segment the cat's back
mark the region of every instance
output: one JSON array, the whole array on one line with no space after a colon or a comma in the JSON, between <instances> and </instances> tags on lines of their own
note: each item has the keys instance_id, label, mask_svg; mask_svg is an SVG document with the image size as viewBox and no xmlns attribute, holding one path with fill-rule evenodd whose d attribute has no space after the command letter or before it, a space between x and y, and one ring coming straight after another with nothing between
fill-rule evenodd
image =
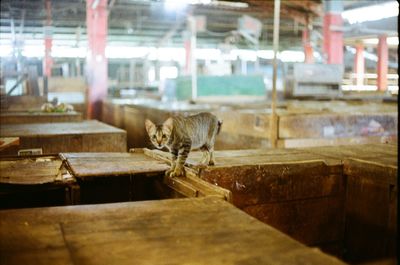
<instances>
[{"instance_id":1,"label":"cat's back","mask_svg":"<svg viewBox=\"0 0 400 265\"><path fill-rule=\"evenodd\" d=\"M200 112L202 113L195 114L188 117L187 118L187 119L192 120L200 121L208 123L209 122L215 122L217 121L217 117L211 113L209 112Z\"/></svg>"},{"instance_id":2,"label":"cat's back","mask_svg":"<svg viewBox=\"0 0 400 265\"><path fill-rule=\"evenodd\" d=\"M213 127L217 124L218 121L216 116L211 113L207 112L203 112L196 114L185 117L186 116L178 115L173 117L174 122L174 126L175 128L178 133L183 132L192 133L201 130L205 130L209 128L210 126Z\"/></svg>"}]
</instances>

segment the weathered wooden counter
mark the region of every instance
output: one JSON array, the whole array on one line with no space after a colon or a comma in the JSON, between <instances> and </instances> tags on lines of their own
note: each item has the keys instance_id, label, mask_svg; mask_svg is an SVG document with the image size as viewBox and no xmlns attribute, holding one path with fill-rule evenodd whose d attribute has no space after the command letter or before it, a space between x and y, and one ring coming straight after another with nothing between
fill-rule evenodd
<instances>
[{"instance_id":1,"label":"weathered wooden counter","mask_svg":"<svg viewBox=\"0 0 400 265\"><path fill-rule=\"evenodd\" d=\"M316 246L327 252L354 262L370 261L376 259L395 257L397 224L397 146L385 144L362 145L287 149L268 149L232 151L216 151L216 166L204 167L198 164L201 156L200 152L191 152L187 162L187 178L163 179L163 173L168 167L163 161L169 160L169 154L160 151L138 150L134 153L79 153L61 154L56 166L62 164L69 174L74 178L80 197L69 196L77 203L93 203L117 201L159 199L181 197L218 197L229 201L249 214L309 246ZM48 161L45 173L29 164L13 163L5 164L12 174L16 168L26 167L26 171L16 175L14 181L26 181L31 179L33 172L38 176L37 181L47 178L46 172L51 172L50 181L61 174L56 170L52 170L54 161ZM172 196L170 192L163 193L165 185L178 192L181 196ZM0 169L4 168L0 160Z\"/></svg>"},{"instance_id":2,"label":"weathered wooden counter","mask_svg":"<svg viewBox=\"0 0 400 265\"><path fill-rule=\"evenodd\" d=\"M17 148L6 150L0 154L15 155L19 149L30 149L41 148L44 154L55 154L61 152L127 152L126 139L126 133L125 131L94 120L88 121L63 123L45 123L23 124L0 124L0 137L20 137L20 144Z\"/></svg>"},{"instance_id":3,"label":"weathered wooden counter","mask_svg":"<svg viewBox=\"0 0 400 265\"><path fill-rule=\"evenodd\" d=\"M355 262L391 257L395 256L396 242L395 242L397 214L397 146L385 144L343 146L287 149L272 149L215 151L216 165L205 168L198 164L201 156L200 152L191 153L187 161L188 170L195 173L202 179L231 191L233 204L251 215L289 235L307 245L319 247L325 251ZM170 156L164 152L152 151L164 159Z\"/></svg>"},{"instance_id":4,"label":"weathered wooden counter","mask_svg":"<svg viewBox=\"0 0 400 265\"><path fill-rule=\"evenodd\" d=\"M49 113L38 111L34 111L30 112L26 111L14 112L6 112L2 111L0 114L0 124L21 124L28 123L26 124L35 123L44 123L67 122L77 122L82 121L82 114L78 112L72 111L74 112L59 113L55 112Z\"/></svg>"},{"instance_id":5,"label":"weathered wooden counter","mask_svg":"<svg viewBox=\"0 0 400 265\"><path fill-rule=\"evenodd\" d=\"M397 142L397 127L398 121L397 104L391 103L362 102L358 101L309 101L287 100L279 104L277 110L278 120L277 124L278 146L283 148L318 146L390 142ZM226 104L189 104L185 102L162 102L151 100L123 100L111 99L104 102L103 107L103 121L127 130L129 147L152 147L146 133L144 126L144 120L148 118L158 123L162 122L170 116L175 114L188 115L204 111L212 112L223 121L221 132L216 141L216 149L221 150L237 149L264 148L271 147L270 140L270 118L271 114L270 103Z\"/></svg>"},{"instance_id":6,"label":"weathered wooden counter","mask_svg":"<svg viewBox=\"0 0 400 265\"><path fill-rule=\"evenodd\" d=\"M232 194L233 204L251 215L264 222L275 227L283 232L308 245L317 246L336 254L342 249L344 226L344 206L345 184L341 161L337 159L326 158L300 150L290 149L261 149L257 150L245 150L219 151L215 152L216 166L204 168L198 164L201 156L200 152L191 153L187 161L188 166L193 169L200 178L220 187L230 190Z\"/></svg>"},{"instance_id":7,"label":"weathered wooden counter","mask_svg":"<svg viewBox=\"0 0 400 265\"><path fill-rule=\"evenodd\" d=\"M319 147L302 149L312 153L317 154L324 157L339 158L343 161L343 172L346 179L346 198L345 217L346 221L344 247L346 250L343 257L352 262L358 262L396 256L397 244L396 245L397 224L398 184L398 145L378 144L370 144L368 145L340 146L336 147Z\"/></svg>"},{"instance_id":8,"label":"weathered wooden counter","mask_svg":"<svg viewBox=\"0 0 400 265\"><path fill-rule=\"evenodd\" d=\"M166 163L146 155L142 150L138 150L134 153L63 153L51 156L7 157L0 158L0 208L34 207L75 204L102 203L132 201L151 200L180 197L191 197L214 196L230 201L231 193L223 188L217 187L194 176L183 179L173 179L164 177L164 173L169 167Z\"/></svg>"},{"instance_id":9,"label":"weathered wooden counter","mask_svg":"<svg viewBox=\"0 0 400 265\"><path fill-rule=\"evenodd\" d=\"M337 102L326 102L288 101L285 106L277 110L278 119L277 123L278 147L284 148L357 144L388 142L396 142L398 121L397 104L387 103ZM234 109L220 110L215 113L224 122L221 133L216 142L216 147L221 150L228 149L263 148L271 146L270 141L270 109L254 109L250 107L246 109Z\"/></svg>"},{"instance_id":10,"label":"weathered wooden counter","mask_svg":"<svg viewBox=\"0 0 400 265\"><path fill-rule=\"evenodd\" d=\"M0 211L0 263L5 264L126 264L266 264L317 264L345 264L335 258L327 255L316 249L311 249L297 242L271 227L249 216L223 200L207 197L209 198L182 199L83 206L74 206Z\"/></svg>"}]
</instances>

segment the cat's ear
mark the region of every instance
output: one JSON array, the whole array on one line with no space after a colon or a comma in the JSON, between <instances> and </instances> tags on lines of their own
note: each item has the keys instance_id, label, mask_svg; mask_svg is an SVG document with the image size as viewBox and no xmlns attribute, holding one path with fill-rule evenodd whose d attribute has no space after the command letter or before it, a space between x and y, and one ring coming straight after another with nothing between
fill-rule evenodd
<instances>
[{"instance_id":1,"label":"cat's ear","mask_svg":"<svg viewBox=\"0 0 400 265\"><path fill-rule=\"evenodd\" d=\"M149 134L152 129L153 128L155 127L154 123L148 119L146 119L145 122L145 127L147 132L148 132Z\"/></svg>"},{"instance_id":2,"label":"cat's ear","mask_svg":"<svg viewBox=\"0 0 400 265\"><path fill-rule=\"evenodd\" d=\"M172 118L168 118L163 124L163 127L171 132L172 132L173 124L173 120Z\"/></svg>"}]
</instances>

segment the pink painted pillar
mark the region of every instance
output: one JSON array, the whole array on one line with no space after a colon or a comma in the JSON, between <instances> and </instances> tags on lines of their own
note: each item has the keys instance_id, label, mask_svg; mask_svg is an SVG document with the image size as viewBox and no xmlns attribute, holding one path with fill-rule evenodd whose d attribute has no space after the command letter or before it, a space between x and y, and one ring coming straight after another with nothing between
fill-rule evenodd
<instances>
[{"instance_id":1,"label":"pink painted pillar","mask_svg":"<svg viewBox=\"0 0 400 265\"><path fill-rule=\"evenodd\" d=\"M305 63L310 64L314 63L313 50L312 46L311 46L309 30L304 28L302 37L304 50L305 58Z\"/></svg>"},{"instance_id":2,"label":"pink painted pillar","mask_svg":"<svg viewBox=\"0 0 400 265\"><path fill-rule=\"evenodd\" d=\"M51 76L51 69L53 64L53 60L51 56L52 44L52 37L51 26L52 22L51 17L51 4L50 0L46 0L45 3L46 12L46 16L47 16L45 29L44 34L44 43L45 51L43 63L43 75L49 77Z\"/></svg>"},{"instance_id":3,"label":"pink painted pillar","mask_svg":"<svg viewBox=\"0 0 400 265\"><path fill-rule=\"evenodd\" d=\"M45 52L45 54L43 64L43 75L49 77L51 76L51 69L53 64L53 60L51 56L52 44L52 37L50 36L46 36L44 40Z\"/></svg>"},{"instance_id":4,"label":"pink painted pillar","mask_svg":"<svg viewBox=\"0 0 400 265\"><path fill-rule=\"evenodd\" d=\"M388 63L388 53L387 36L385 35L381 35L380 37L379 35L379 40L377 49L378 51L377 74L377 86L379 91L383 91L387 90L387 83Z\"/></svg>"},{"instance_id":5,"label":"pink painted pillar","mask_svg":"<svg viewBox=\"0 0 400 265\"><path fill-rule=\"evenodd\" d=\"M184 42L185 56L185 73L186 75L190 75L191 73L191 44L189 36Z\"/></svg>"},{"instance_id":6,"label":"pink painted pillar","mask_svg":"<svg viewBox=\"0 0 400 265\"><path fill-rule=\"evenodd\" d=\"M364 52L364 47L362 43L358 43L356 46L356 52L354 62L354 71L356 75L356 85L358 86L362 86L363 84L365 67Z\"/></svg>"},{"instance_id":7,"label":"pink painted pillar","mask_svg":"<svg viewBox=\"0 0 400 265\"><path fill-rule=\"evenodd\" d=\"M107 0L86 0L86 16L88 43L87 68L88 91L87 98L88 105L87 108L87 116L91 119L101 119L101 109L102 101L106 98L107 94L108 71L107 70L107 59L105 56L105 50L107 42L107 30L108 26L107 11Z\"/></svg>"},{"instance_id":8,"label":"pink painted pillar","mask_svg":"<svg viewBox=\"0 0 400 265\"><path fill-rule=\"evenodd\" d=\"M343 33L341 29L343 25L343 20L341 14L343 8L341 0L324 0L324 6L325 12L323 20L323 50L325 54L326 58L326 63L331 64L343 64Z\"/></svg>"}]
</instances>

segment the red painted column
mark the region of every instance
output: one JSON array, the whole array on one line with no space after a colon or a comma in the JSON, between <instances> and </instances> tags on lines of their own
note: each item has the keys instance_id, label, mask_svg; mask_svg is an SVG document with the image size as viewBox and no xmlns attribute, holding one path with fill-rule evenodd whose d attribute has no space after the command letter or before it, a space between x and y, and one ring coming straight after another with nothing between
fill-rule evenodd
<instances>
[{"instance_id":1,"label":"red painted column","mask_svg":"<svg viewBox=\"0 0 400 265\"><path fill-rule=\"evenodd\" d=\"M51 17L51 4L50 0L46 0L45 3L46 12L46 16L47 16L45 29L44 34L44 43L45 51L43 63L43 75L49 77L51 76L51 69L53 64L53 60L51 56L52 44L52 30L51 26L52 22Z\"/></svg>"},{"instance_id":2,"label":"red painted column","mask_svg":"<svg viewBox=\"0 0 400 265\"><path fill-rule=\"evenodd\" d=\"M185 73L186 75L190 75L191 71L191 44L189 36L184 42L185 56Z\"/></svg>"},{"instance_id":3,"label":"red painted column","mask_svg":"<svg viewBox=\"0 0 400 265\"><path fill-rule=\"evenodd\" d=\"M362 43L358 43L356 46L356 52L354 62L354 71L356 75L356 85L358 86L362 86L363 84L365 67L364 52L364 47Z\"/></svg>"},{"instance_id":4,"label":"red painted column","mask_svg":"<svg viewBox=\"0 0 400 265\"><path fill-rule=\"evenodd\" d=\"M331 64L343 64L343 33L340 29L343 24L343 20L340 13L334 13L328 12L324 14L323 25L323 50L325 54L326 58L326 63Z\"/></svg>"},{"instance_id":5,"label":"red painted column","mask_svg":"<svg viewBox=\"0 0 400 265\"><path fill-rule=\"evenodd\" d=\"M305 58L305 63L310 64L314 63L313 50L310 40L310 34L309 29L305 29L304 28L302 37L304 50Z\"/></svg>"},{"instance_id":6,"label":"red painted column","mask_svg":"<svg viewBox=\"0 0 400 265\"><path fill-rule=\"evenodd\" d=\"M51 76L51 69L53 64L53 60L51 56L52 44L52 37L50 36L46 36L44 41L45 51L44 59L43 64L43 75L49 77Z\"/></svg>"},{"instance_id":7,"label":"red painted column","mask_svg":"<svg viewBox=\"0 0 400 265\"><path fill-rule=\"evenodd\" d=\"M377 86L379 91L383 91L387 90L387 83L388 63L388 53L387 36L385 35L381 35L380 37L379 35L379 40L377 50L378 54L377 71Z\"/></svg>"},{"instance_id":8,"label":"red painted column","mask_svg":"<svg viewBox=\"0 0 400 265\"><path fill-rule=\"evenodd\" d=\"M88 92L87 97L88 106L87 113L89 119L101 119L101 107L102 101L106 98L107 94L108 71L107 70L107 59L105 56L105 50L107 42L107 29L108 25L107 12L107 0L87 0L86 11L86 16L88 42L87 67Z\"/></svg>"}]
</instances>

